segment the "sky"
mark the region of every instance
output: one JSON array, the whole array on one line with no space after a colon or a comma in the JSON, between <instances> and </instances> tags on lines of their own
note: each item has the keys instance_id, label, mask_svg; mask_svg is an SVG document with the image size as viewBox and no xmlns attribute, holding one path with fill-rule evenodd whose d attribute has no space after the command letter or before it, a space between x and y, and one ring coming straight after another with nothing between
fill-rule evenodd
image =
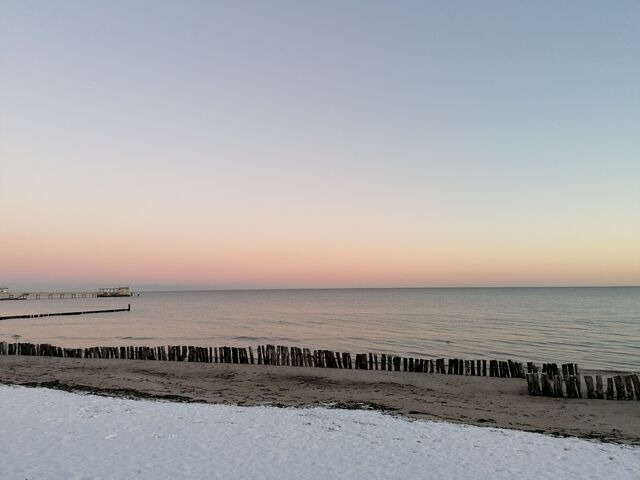
<instances>
[{"instance_id":1,"label":"sky","mask_svg":"<svg viewBox=\"0 0 640 480\"><path fill-rule=\"evenodd\" d=\"M136 288L250 288L640 285L640 2L388 1L60 1L0 0L0 283L13 288L130 285Z\"/></svg>"}]
</instances>

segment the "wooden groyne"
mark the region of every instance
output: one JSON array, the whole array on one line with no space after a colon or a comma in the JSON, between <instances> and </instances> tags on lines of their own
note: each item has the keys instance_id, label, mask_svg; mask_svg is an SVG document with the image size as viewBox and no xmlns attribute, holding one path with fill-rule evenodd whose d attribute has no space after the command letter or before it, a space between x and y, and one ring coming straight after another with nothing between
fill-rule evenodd
<instances>
[{"instance_id":1,"label":"wooden groyne","mask_svg":"<svg viewBox=\"0 0 640 480\"><path fill-rule=\"evenodd\" d=\"M101 310L79 311L66 312L50 313L28 314L14 315L4 316L0 316L0 320L19 319L38 318L42 317L59 316L82 315L86 314L109 313L131 311L131 306L129 303L127 308L111 309Z\"/></svg>"},{"instance_id":2,"label":"wooden groyne","mask_svg":"<svg viewBox=\"0 0 640 480\"><path fill-rule=\"evenodd\" d=\"M138 360L176 361L207 363L249 364L280 366L329 368L441 374L510 378L525 378L526 373L522 362L491 360L469 360L453 358L428 359L403 357L391 354L359 353L352 355L351 353L276 345L258 345L255 350L251 347L246 348L225 346L219 347L207 347L176 345L151 347L145 346L134 346L69 348L46 344L18 343L0 342L0 355L17 355Z\"/></svg>"},{"instance_id":3,"label":"wooden groyne","mask_svg":"<svg viewBox=\"0 0 640 480\"><path fill-rule=\"evenodd\" d=\"M147 346L134 346L70 348L46 344L0 342L0 355L20 355L77 358L163 361L305 367L422 373L521 379L526 379L529 395L565 398L640 400L640 380L637 374L608 376L581 376L577 363L569 363L559 366L554 363L544 363L540 366L527 361L526 371L523 363L510 360L483 359L471 360L452 358L425 358L405 357L389 354L336 352L331 350L312 349L268 344L245 348L228 346L208 347L177 345L151 347Z\"/></svg>"},{"instance_id":4,"label":"wooden groyne","mask_svg":"<svg viewBox=\"0 0 640 480\"><path fill-rule=\"evenodd\" d=\"M579 375L576 364L563 364L561 373L555 371L526 373L526 377L529 395L566 398L577 398L617 400L640 400L640 377L634 373L623 375L608 376L596 375Z\"/></svg>"}]
</instances>

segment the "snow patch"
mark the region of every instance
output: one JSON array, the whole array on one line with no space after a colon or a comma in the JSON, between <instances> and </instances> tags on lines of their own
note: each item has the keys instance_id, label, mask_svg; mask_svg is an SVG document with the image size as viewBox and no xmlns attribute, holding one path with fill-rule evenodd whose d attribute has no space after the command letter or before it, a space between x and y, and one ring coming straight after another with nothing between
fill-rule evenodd
<instances>
[{"instance_id":1,"label":"snow patch","mask_svg":"<svg viewBox=\"0 0 640 480\"><path fill-rule=\"evenodd\" d=\"M538 434L427 421L413 421L369 411L316 408L305 409L171 403L133 400L74 394L48 389L0 386L0 472L3 479L113 478L168 479L187 478L242 479L246 478L345 479L505 479L534 480L568 478L615 478L620 480L640 478L640 448L601 443L572 438L554 438Z\"/></svg>"}]
</instances>

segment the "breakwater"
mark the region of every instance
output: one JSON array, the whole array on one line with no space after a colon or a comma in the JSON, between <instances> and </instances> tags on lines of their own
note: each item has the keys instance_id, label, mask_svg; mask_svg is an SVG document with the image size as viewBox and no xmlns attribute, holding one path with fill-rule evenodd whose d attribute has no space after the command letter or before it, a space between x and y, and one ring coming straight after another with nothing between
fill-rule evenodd
<instances>
[{"instance_id":1,"label":"breakwater","mask_svg":"<svg viewBox=\"0 0 640 480\"><path fill-rule=\"evenodd\" d=\"M583 389L578 365L574 363L563 364L547 363L538 366L533 362L522 363L514 360L404 357L391 354L337 352L330 350L314 349L270 344L253 347L208 347L177 345L161 346L103 346L79 348L60 347L50 344L16 343L0 342L0 355L18 355L97 359L110 359L258 365L327 368L437 374L526 379L529 395L569 398L640 400L640 382L637 374L621 375L606 377L595 375L595 389L593 376L583 377L587 388ZM605 381L608 387L605 397L602 387Z\"/></svg>"},{"instance_id":2,"label":"breakwater","mask_svg":"<svg viewBox=\"0 0 640 480\"><path fill-rule=\"evenodd\" d=\"M129 303L127 308L109 309L94 310L72 311L68 312L46 313L26 314L14 315L10 315L0 316L0 320L21 319L28 319L44 317L59 316L69 316L89 314L108 313L113 313L120 312L131 311L131 306Z\"/></svg>"}]
</instances>

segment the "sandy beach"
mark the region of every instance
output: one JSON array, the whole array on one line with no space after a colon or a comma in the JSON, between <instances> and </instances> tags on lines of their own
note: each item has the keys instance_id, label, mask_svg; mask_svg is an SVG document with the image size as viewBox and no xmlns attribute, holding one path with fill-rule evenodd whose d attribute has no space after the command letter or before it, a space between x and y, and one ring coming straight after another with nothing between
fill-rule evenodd
<instances>
[{"instance_id":1,"label":"sandy beach","mask_svg":"<svg viewBox=\"0 0 640 480\"><path fill-rule=\"evenodd\" d=\"M444 420L450 422L515 429L561 436L571 436L640 445L640 401L571 400L528 396L525 380L379 371L365 371L247 365L162 362L15 356L0 356L0 383L32 386L43 386L69 391L88 392L108 395L185 402L198 402L215 404L296 406L331 405L342 408L371 408L418 419Z\"/></svg>"}]
</instances>

